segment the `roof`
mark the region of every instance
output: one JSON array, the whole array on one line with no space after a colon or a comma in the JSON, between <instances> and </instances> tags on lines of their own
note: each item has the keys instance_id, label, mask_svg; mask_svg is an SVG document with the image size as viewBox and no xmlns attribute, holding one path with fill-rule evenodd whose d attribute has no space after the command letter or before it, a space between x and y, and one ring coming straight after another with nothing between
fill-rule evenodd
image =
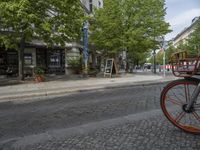
<instances>
[{"instance_id":1,"label":"roof","mask_svg":"<svg viewBox=\"0 0 200 150\"><path fill-rule=\"evenodd\" d=\"M200 22L200 16L197 17L196 17L192 20L192 24L188 27L186 28L177 35L173 40L174 42L176 40L182 35L186 32L191 29L199 22Z\"/></svg>"}]
</instances>

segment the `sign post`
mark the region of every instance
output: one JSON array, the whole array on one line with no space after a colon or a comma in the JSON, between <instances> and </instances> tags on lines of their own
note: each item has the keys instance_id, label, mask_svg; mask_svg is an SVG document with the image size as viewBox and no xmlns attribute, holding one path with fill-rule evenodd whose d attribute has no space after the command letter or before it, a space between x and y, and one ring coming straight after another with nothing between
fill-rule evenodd
<instances>
[{"instance_id":1,"label":"sign post","mask_svg":"<svg viewBox=\"0 0 200 150\"><path fill-rule=\"evenodd\" d=\"M106 64L104 72L104 77L108 76L107 75L111 78L113 73L118 74L118 70L114 59L112 57L111 59L107 59L106 62Z\"/></svg>"}]
</instances>

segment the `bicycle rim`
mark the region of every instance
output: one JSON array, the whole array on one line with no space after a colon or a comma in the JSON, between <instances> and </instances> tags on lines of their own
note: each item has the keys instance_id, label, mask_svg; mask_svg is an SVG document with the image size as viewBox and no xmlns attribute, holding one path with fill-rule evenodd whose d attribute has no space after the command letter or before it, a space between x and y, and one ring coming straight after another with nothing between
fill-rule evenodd
<instances>
[{"instance_id":1,"label":"bicycle rim","mask_svg":"<svg viewBox=\"0 0 200 150\"><path fill-rule=\"evenodd\" d=\"M186 111L186 106L189 101L192 94L196 87L197 87L198 83L197 81L193 81L182 79L184 80L179 80L169 83L163 90L161 96L161 107L164 114L170 122L174 124L177 127L187 132L200 134L200 98L198 97L196 102L190 111Z\"/></svg>"}]
</instances>

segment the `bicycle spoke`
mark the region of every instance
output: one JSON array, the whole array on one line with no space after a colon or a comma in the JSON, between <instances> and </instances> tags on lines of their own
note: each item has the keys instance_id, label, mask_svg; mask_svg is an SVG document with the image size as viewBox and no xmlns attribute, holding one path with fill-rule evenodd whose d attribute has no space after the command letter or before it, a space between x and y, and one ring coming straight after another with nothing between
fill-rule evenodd
<instances>
[{"instance_id":1,"label":"bicycle spoke","mask_svg":"<svg viewBox=\"0 0 200 150\"><path fill-rule=\"evenodd\" d=\"M200 122L200 116L195 112L193 112L194 117Z\"/></svg>"},{"instance_id":2,"label":"bicycle spoke","mask_svg":"<svg viewBox=\"0 0 200 150\"><path fill-rule=\"evenodd\" d=\"M174 97L175 97L181 102L183 101L178 97L177 96L175 93L177 92L173 92ZM173 88L172 91L174 91ZM183 95L183 97L184 97L184 96Z\"/></svg>"},{"instance_id":3,"label":"bicycle spoke","mask_svg":"<svg viewBox=\"0 0 200 150\"><path fill-rule=\"evenodd\" d=\"M181 106L184 104L182 102L171 98L168 96L166 97L168 101L173 102L171 103Z\"/></svg>"},{"instance_id":4,"label":"bicycle spoke","mask_svg":"<svg viewBox=\"0 0 200 150\"><path fill-rule=\"evenodd\" d=\"M185 92L185 94L186 102L190 101L189 100L189 95L190 97L189 93L189 89L187 84L185 84L184 86Z\"/></svg>"},{"instance_id":5,"label":"bicycle spoke","mask_svg":"<svg viewBox=\"0 0 200 150\"><path fill-rule=\"evenodd\" d=\"M175 121L177 122L181 122L180 121L186 113L183 111L176 117Z\"/></svg>"}]
</instances>

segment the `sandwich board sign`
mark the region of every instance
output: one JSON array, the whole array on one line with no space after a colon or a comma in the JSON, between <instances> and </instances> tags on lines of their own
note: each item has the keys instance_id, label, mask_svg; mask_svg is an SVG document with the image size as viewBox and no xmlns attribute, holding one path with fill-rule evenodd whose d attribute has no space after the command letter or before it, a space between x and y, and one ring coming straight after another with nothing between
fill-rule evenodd
<instances>
[{"instance_id":1,"label":"sandwich board sign","mask_svg":"<svg viewBox=\"0 0 200 150\"><path fill-rule=\"evenodd\" d=\"M113 74L118 74L118 71L117 66L114 59L112 57L111 59L107 59L106 62L106 64L104 72L104 77L109 76L111 79L112 75Z\"/></svg>"}]
</instances>

